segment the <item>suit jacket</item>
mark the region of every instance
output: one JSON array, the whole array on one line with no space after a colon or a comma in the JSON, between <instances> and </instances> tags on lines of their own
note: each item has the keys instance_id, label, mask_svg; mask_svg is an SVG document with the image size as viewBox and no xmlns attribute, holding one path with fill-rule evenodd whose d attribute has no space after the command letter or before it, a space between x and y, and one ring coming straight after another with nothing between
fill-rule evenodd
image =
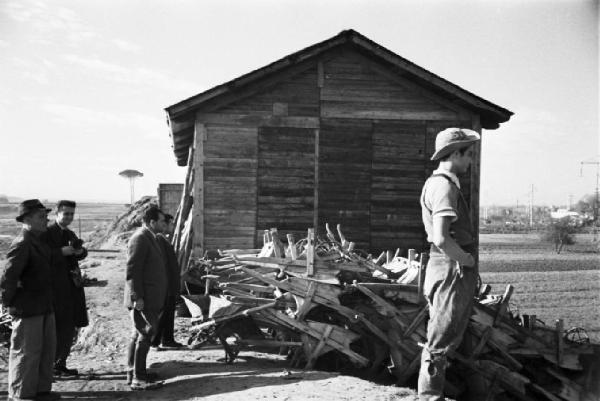
<instances>
[{"instance_id":1,"label":"suit jacket","mask_svg":"<svg viewBox=\"0 0 600 401\"><path fill-rule=\"evenodd\" d=\"M6 263L0 278L0 295L2 303L7 308L10 315L17 317L29 317L47 314L53 312L52 301L52 271L50 263L51 250L42 240L28 230L23 230L15 239L8 250Z\"/></svg>"},{"instance_id":2,"label":"suit jacket","mask_svg":"<svg viewBox=\"0 0 600 401\"><path fill-rule=\"evenodd\" d=\"M63 256L61 248L79 239L74 232L67 228L63 230L55 221L49 227L42 237L52 250L53 286L53 298L55 314L58 322L73 319L73 322L76 327L84 327L88 325L88 318L86 305L84 288L76 286L73 280L72 275L79 270L79 261L85 258L88 253L84 247L82 255Z\"/></svg>"},{"instance_id":3,"label":"suit jacket","mask_svg":"<svg viewBox=\"0 0 600 401\"><path fill-rule=\"evenodd\" d=\"M162 252L166 259L166 265L169 285L168 290L168 295L177 297L180 293L180 270L179 265L176 254L172 245L166 237L159 233L156 237L161 247Z\"/></svg>"},{"instance_id":4,"label":"suit jacket","mask_svg":"<svg viewBox=\"0 0 600 401\"><path fill-rule=\"evenodd\" d=\"M126 282L124 296L124 303L126 307L133 308L133 302L139 299L143 299L145 307L143 311L152 312L159 312L163 309L167 295L168 279L166 269L166 261L159 244L154 234L147 227L140 227L131 237L128 244L128 253L126 267Z\"/></svg>"}]
</instances>

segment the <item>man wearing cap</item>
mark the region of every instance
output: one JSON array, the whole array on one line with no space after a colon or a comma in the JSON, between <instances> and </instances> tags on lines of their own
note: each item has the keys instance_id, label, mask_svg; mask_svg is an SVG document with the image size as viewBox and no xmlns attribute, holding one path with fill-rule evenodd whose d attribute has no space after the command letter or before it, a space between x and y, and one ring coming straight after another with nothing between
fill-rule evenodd
<instances>
[{"instance_id":1,"label":"man wearing cap","mask_svg":"<svg viewBox=\"0 0 600 401\"><path fill-rule=\"evenodd\" d=\"M176 254L170 242L168 237L173 231L173 216L169 214L165 214L165 230L161 233L157 234L156 237L166 261L166 265L168 277L168 292L165 306L158 325L157 332L152 341L152 347L158 348L160 346L164 348L180 348L184 346L174 340L174 320L176 301L180 292L180 269Z\"/></svg>"},{"instance_id":2,"label":"man wearing cap","mask_svg":"<svg viewBox=\"0 0 600 401\"><path fill-rule=\"evenodd\" d=\"M22 231L12 243L7 254L7 260L0 278L0 295L2 303L12 317L12 330L10 344L8 374L8 400L56 400L61 398L59 394L51 391L53 374L52 368L56 344L55 321L52 303L52 270L50 262L51 250L40 238L47 228L48 219L47 214L49 210L37 199L31 199L20 203L16 220L24 225Z\"/></svg>"},{"instance_id":3,"label":"man wearing cap","mask_svg":"<svg viewBox=\"0 0 600 401\"><path fill-rule=\"evenodd\" d=\"M472 161L473 153L472 145L480 139L478 132L467 129L449 128L438 133L435 143L435 153L430 160L439 161L439 167L424 184L420 200L422 211L422 218L428 241L431 245L430 258L427 265L424 286L424 294L428 301L430 317L427 330L427 342L422 354L418 384L419 400L444 400L444 384L448 353L454 351L461 343L468 323L474 298L476 294L478 271L474 261L475 245L474 230L470 217L470 209L461 192L458 175L466 173Z\"/></svg>"},{"instance_id":4,"label":"man wearing cap","mask_svg":"<svg viewBox=\"0 0 600 401\"><path fill-rule=\"evenodd\" d=\"M60 200L57 205L56 220L49 226L45 236L46 241L53 251L52 263L53 267L53 289L57 344L54 365L54 374L58 376L73 376L78 374L78 370L67 368L66 362L71 350L72 345L75 338L76 328L88 326L88 319L83 284L78 262L87 256L87 251L82 245L82 241L68 227L73 221L76 206L76 202L68 200Z\"/></svg>"},{"instance_id":5,"label":"man wearing cap","mask_svg":"<svg viewBox=\"0 0 600 401\"><path fill-rule=\"evenodd\" d=\"M151 390L161 386L163 382L156 382L150 373L146 371L146 360L152 338L156 333L159 320L166 301L168 281L166 267L166 261L156 237L157 234L165 230L164 224L164 213L155 205L151 205L144 210L142 218L143 224L131 237L128 244L128 253L126 267L126 280L124 296L124 302L129 311L133 327L132 334L128 350L128 361L127 380L133 390Z\"/></svg>"}]
</instances>

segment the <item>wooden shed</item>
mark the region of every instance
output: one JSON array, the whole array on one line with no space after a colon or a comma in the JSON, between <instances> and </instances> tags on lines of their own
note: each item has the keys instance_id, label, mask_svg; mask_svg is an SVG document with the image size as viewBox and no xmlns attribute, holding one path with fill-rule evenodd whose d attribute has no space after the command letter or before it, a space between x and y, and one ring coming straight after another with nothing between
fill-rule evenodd
<instances>
[{"instance_id":1,"label":"wooden shed","mask_svg":"<svg viewBox=\"0 0 600 401\"><path fill-rule=\"evenodd\" d=\"M183 191L183 184L179 183L159 183L157 190L158 201L158 205L161 210L173 216L176 214L178 206L179 206Z\"/></svg>"},{"instance_id":2,"label":"wooden shed","mask_svg":"<svg viewBox=\"0 0 600 401\"><path fill-rule=\"evenodd\" d=\"M276 226L282 234L293 232L298 239L306 236L306 228L313 227L322 234L325 222L342 225L343 231L359 248L375 252L386 249L422 249L425 245L419 201L422 185L436 165L429 160L434 148L435 135L444 128L457 126L476 130L497 128L511 117L511 112L457 86L401 57L353 30L346 30L331 38L299 51L240 77L170 106L166 110L177 164L187 166L190 147L195 149L194 160L189 160L195 175L193 194L193 244L196 251L220 248L253 248L262 244L262 231ZM480 150L479 146L469 175L461 181L476 223L479 209Z\"/></svg>"}]
</instances>

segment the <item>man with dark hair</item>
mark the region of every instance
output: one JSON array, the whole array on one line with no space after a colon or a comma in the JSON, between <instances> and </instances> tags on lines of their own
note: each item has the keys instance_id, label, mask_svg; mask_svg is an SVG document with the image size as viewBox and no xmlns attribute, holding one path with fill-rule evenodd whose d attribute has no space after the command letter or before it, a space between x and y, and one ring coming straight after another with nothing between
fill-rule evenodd
<instances>
[{"instance_id":1,"label":"man with dark hair","mask_svg":"<svg viewBox=\"0 0 600 401\"><path fill-rule=\"evenodd\" d=\"M476 251L475 246L474 229L470 217L470 209L461 192L460 183L457 175L466 173L471 163L473 155L472 145L480 139L479 134L469 129L449 128L436 135L435 152L431 159L439 162L439 167L425 183L421 195L422 218L428 240L431 244L430 257L426 270L424 285L424 294L428 301L430 317L427 330L427 342L422 354L418 385L419 399L431 401L444 400L444 384L448 353L455 350L461 343L469 321L473 301L476 294L478 272L473 255Z\"/></svg>"},{"instance_id":2,"label":"man with dark hair","mask_svg":"<svg viewBox=\"0 0 600 401\"><path fill-rule=\"evenodd\" d=\"M150 205L144 212L142 218L143 224L131 237L128 244L128 252L126 270L126 280L124 296L124 303L130 312L133 328L131 339L128 350L128 363L127 380L133 390L149 390L161 387L163 383L155 381L146 369L146 360L151 341L156 332L167 294L167 282L166 261L156 237L158 233L164 231L164 213L155 205Z\"/></svg>"},{"instance_id":3,"label":"man with dark hair","mask_svg":"<svg viewBox=\"0 0 600 401\"><path fill-rule=\"evenodd\" d=\"M48 221L47 214L49 210L37 199L31 199L20 203L16 220L24 225L22 231L11 245L7 254L7 260L0 278L0 295L2 304L8 311L12 318L12 324L8 368L8 400L56 400L61 398L59 394L51 391L53 375L52 368L55 353L56 341L55 321L52 303L52 270L50 262L51 250L40 237L46 231Z\"/></svg>"},{"instance_id":4,"label":"man with dark hair","mask_svg":"<svg viewBox=\"0 0 600 401\"><path fill-rule=\"evenodd\" d=\"M87 251L82 245L82 241L68 227L73 221L76 205L75 201L65 200L60 200L57 205L56 217L55 222L49 225L45 237L46 241L53 251L52 263L53 267L53 292L56 327L56 336L57 342L56 355L54 363L54 375L59 376L73 376L78 374L78 370L67 368L66 361L69 355L78 328L88 326L88 320L83 282L78 262L87 256Z\"/></svg>"},{"instance_id":5,"label":"man with dark hair","mask_svg":"<svg viewBox=\"0 0 600 401\"><path fill-rule=\"evenodd\" d=\"M165 214L165 231L156 236L157 240L166 259L166 265L168 277L168 289L167 300L158 327L157 332L152 342L152 346L156 348L160 346L164 348L180 348L184 346L174 340L174 322L176 302L180 292L180 270L176 254L169 240L169 237L173 231L173 216L169 214Z\"/></svg>"}]
</instances>

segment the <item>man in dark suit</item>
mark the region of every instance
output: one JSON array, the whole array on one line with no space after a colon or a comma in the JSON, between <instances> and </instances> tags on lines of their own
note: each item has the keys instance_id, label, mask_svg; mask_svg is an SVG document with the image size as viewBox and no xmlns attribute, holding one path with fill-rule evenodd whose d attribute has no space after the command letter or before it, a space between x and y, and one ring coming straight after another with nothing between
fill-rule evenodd
<instances>
[{"instance_id":1,"label":"man in dark suit","mask_svg":"<svg viewBox=\"0 0 600 401\"><path fill-rule=\"evenodd\" d=\"M54 364L54 374L58 376L73 376L78 374L78 370L67 368L66 361L69 355L77 332L76 328L88 326L88 319L83 284L78 262L87 256L87 251L82 245L82 241L68 227L73 221L76 205L75 201L65 200L60 200L57 205L56 220L48 228L45 234L45 240L52 249L53 281L53 301L55 313L57 346Z\"/></svg>"},{"instance_id":2,"label":"man in dark suit","mask_svg":"<svg viewBox=\"0 0 600 401\"><path fill-rule=\"evenodd\" d=\"M16 220L23 224L23 230L10 246L0 281L0 296L2 305L7 309L12 318L12 331L11 335L8 368L8 400L56 400L61 398L59 394L51 391L53 375L52 368L56 344L55 320L52 304L52 270L50 262L51 250L40 237L46 231L48 222L47 215L48 211L38 199L29 199L20 204Z\"/></svg>"},{"instance_id":3,"label":"man in dark suit","mask_svg":"<svg viewBox=\"0 0 600 401\"><path fill-rule=\"evenodd\" d=\"M157 331L152 342L152 347L175 348L180 348L184 346L174 340L174 319L176 302L180 292L180 270L179 265L175 251L168 238L173 230L173 216L169 214L165 214L165 231L156 236L164 256L166 257L168 280L168 291L166 303L161 317Z\"/></svg>"},{"instance_id":4,"label":"man in dark suit","mask_svg":"<svg viewBox=\"0 0 600 401\"><path fill-rule=\"evenodd\" d=\"M166 301L168 280L166 269L166 261L155 235L165 230L164 213L155 205L150 205L143 213L143 225L131 237L128 244L128 253L126 269L126 280L124 296L124 303L130 312L133 329L130 344L128 350L128 367L127 378L132 390L150 390L162 386L162 382L154 381L146 370L146 360L152 338L156 333L159 320Z\"/></svg>"}]
</instances>

